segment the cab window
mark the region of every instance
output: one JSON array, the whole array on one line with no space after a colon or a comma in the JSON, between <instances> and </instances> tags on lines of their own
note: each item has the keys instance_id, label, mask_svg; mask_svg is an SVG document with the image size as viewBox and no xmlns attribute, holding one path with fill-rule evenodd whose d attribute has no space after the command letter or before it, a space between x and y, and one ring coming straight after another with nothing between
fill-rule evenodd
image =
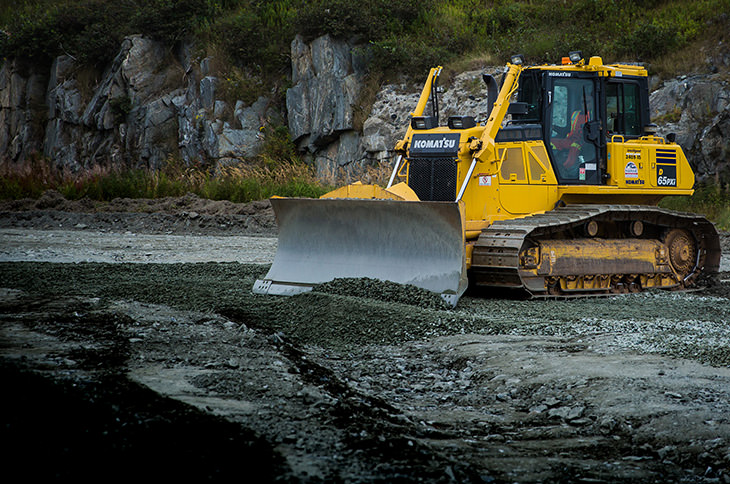
<instances>
[{"instance_id":1,"label":"cab window","mask_svg":"<svg viewBox=\"0 0 730 484\"><path fill-rule=\"evenodd\" d=\"M640 101L640 93L639 86L635 83L608 83L606 87L606 117L605 124L608 135L618 134L628 136L641 136Z\"/></svg>"},{"instance_id":2,"label":"cab window","mask_svg":"<svg viewBox=\"0 0 730 484\"><path fill-rule=\"evenodd\" d=\"M553 92L554 99L552 106L552 127L555 128L563 129L567 128L568 122L568 88L564 85L556 85Z\"/></svg>"},{"instance_id":3,"label":"cab window","mask_svg":"<svg viewBox=\"0 0 730 484\"><path fill-rule=\"evenodd\" d=\"M541 122L541 90L540 73L534 72L528 72L523 74L520 83L517 99L518 102L523 102L527 104L527 113L513 115L512 118L515 122L521 123L532 122Z\"/></svg>"}]
</instances>

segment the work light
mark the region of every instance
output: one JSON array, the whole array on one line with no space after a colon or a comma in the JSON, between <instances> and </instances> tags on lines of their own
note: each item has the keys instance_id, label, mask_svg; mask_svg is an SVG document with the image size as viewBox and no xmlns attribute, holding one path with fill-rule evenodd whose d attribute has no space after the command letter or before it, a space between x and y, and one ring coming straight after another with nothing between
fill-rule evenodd
<instances>
[{"instance_id":1,"label":"work light","mask_svg":"<svg viewBox=\"0 0 730 484\"><path fill-rule=\"evenodd\" d=\"M583 59L583 56L582 51L571 51L573 52L569 52L569 56L570 61L574 64L578 63L579 61Z\"/></svg>"},{"instance_id":2,"label":"work light","mask_svg":"<svg viewBox=\"0 0 730 484\"><path fill-rule=\"evenodd\" d=\"M448 127L451 129L467 129L476 126L475 119L471 116L452 116L448 118Z\"/></svg>"}]
</instances>

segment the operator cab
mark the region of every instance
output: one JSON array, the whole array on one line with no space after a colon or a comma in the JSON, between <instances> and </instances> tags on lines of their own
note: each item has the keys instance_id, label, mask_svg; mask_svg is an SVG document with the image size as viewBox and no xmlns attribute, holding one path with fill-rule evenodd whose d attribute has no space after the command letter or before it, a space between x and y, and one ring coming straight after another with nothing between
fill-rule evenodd
<instances>
[{"instance_id":1,"label":"operator cab","mask_svg":"<svg viewBox=\"0 0 730 484\"><path fill-rule=\"evenodd\" d=\"M568 58L564 58L562 65L527 67L521 74L510 126L530 125L539 127L559 184L583 184L592 185L605 184L610 175L606 172L607 144L616 136L619 141L642 137L643 127L649 124L648 84L646 75L626 75L615 66L608 66L604 70L595 68L603 63L599 58L592 58L587 66L580 53L575 52Z\"/></svg>"}]
</instances>

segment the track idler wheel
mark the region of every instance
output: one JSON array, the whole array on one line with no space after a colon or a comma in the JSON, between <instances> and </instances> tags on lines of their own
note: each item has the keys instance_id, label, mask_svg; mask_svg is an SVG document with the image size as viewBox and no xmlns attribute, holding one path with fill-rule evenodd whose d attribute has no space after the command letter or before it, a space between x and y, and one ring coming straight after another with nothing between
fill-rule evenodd
<instances>
[{"instance_id":1,"label":"track idler wheel","mask_svg":"<svg viewBox=\"0 0 730 484\"><path fill-rule=\"evenodd\" d=\"M687 230L681 229L672 229L667 234L664 242L668 249L669 253L670 262L674 270L679 274L685 277L691 273L695 267L697 255L697 247L693 236Z\"/></svg>"},{"instance_id":2,"label":"track idler wheel","mask_svg":"<svg viewBox=\"0 0 730 484\"><path fill-rule=\"evenodd\" d=\"M591 221L586 222L584 226L584 231L587 237L594 237L598 234L599 230L599 226L597 221L593 220L589 220Z\"/></svg>"}]
</instances>

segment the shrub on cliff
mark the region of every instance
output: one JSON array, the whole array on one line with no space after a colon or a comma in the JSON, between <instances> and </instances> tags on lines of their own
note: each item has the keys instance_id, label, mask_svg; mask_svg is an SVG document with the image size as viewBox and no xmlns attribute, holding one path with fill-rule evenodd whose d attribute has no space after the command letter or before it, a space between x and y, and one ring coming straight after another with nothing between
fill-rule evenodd
<instances>
[{"instance_id":1,"label":"shrub on cliff","mask_svg":"<svg viewBox=\"0 0 730 484\"><path fill-rule=\"evenodd\" d=\"M29 2L22 6L12 6L0 11L0 25L5 35L0 35L0 57L26 57L40 62L47 61L60 54L67 54L84 63L102 64L111 60L117 52L122 39L127 35L144 34L171 44L193 33L197 26L213 18L216 8L213 0L149 0L143 1L78 0L63 2L43 1Z\"/></svg>"},{"instance_id":2,"label":"shrub on cliff","mask_svg":"<svg viewBox=\"0 0 730 484\"><path fill-rule=\"evenodd\" d=\"M680 49L703 37L721 41L730 23L730 0L609 0L482 1L476 0L364 0L357 2L345 0L66 0L28 0L23 6L11 5L0 6L0 29L10 35L0 34L0 57L50 58L65 52L82 61L100 63L113 57L123 36L134 34L149 35L172 44L190 35L229 57L240 67L247 67L264 75L280 74L288 69L289 44L297 32L310 39L324 34L351 39L373 47L372 66L375 70L397 72L422 71L434 62L442 64L465 55L485 52L504 60L517 51L526 54L528 62L554 62L570 50L581 50L590 55L602 55L606 60L621 59L651 61Z\"/></svg>"}]
</instances>

